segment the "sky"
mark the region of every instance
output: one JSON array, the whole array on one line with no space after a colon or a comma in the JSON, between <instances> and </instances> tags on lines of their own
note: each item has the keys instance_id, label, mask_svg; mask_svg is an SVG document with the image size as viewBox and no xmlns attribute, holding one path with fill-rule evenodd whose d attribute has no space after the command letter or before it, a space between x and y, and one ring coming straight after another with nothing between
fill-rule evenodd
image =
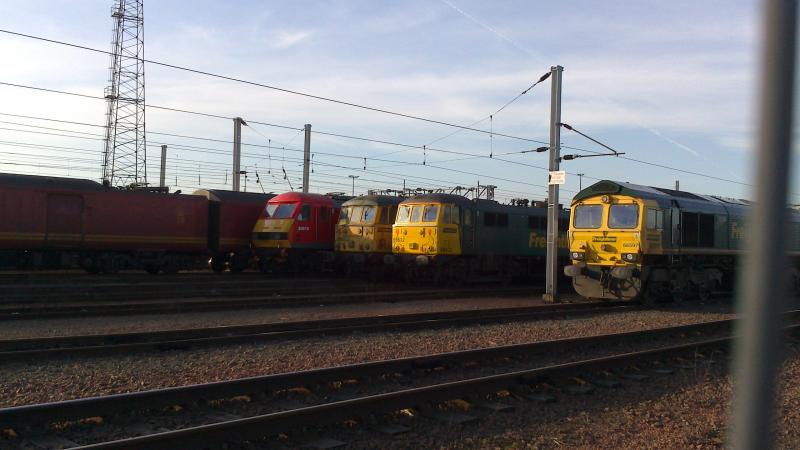
<instances>
[{"instance_id":1,"label":"sky","mask_svg":"<svg viewBox=\"0 0 800 450\"><path fill-rule=\"evenodd\" d=\"M303 135L298 131L252 123L261 122L297 128L312 124L311 192L351 192L353 179L357 195L371 189L443 188L494 184L496 198L504 202L514 198L543 199L546 194L548 154L527 152L549 141L550 80L540 83L489 120L488 116L525 90L554 65L563 65L562 121L625 154L626 159L602 156L561 162L568 175L560 197L564 204L582 187L603 179L672 188L678 180L682 191L749 199L752 187L760 37L759 5L753 1L607 1L497 1L438 0L397 2L343 0L334 2L293 0L264 2L162 1L144 4L145 58L394 112L460 125L470 125L491 133L480 133L324 101L151 64L145 65L146 104L245 119L242 167L249 173L241 185L251 191L281 192L301 187ZM104 101L0 85L0 171L100 179L106 106ZM230 188L232 120L147 108L146 113L148 182L158 184L160 144L168 144L167 185L188 193L196 187ZM108 83L108 55L0 33L0 82L101 96ZM111 49L111 1L4 0L0 5L0 28L105 50ZM562 129L562 154L607 150L571 131ZM800 152L795 151L790 201L800 204ZM326 135L317 131L403 144L399 146ZM11 114L87 123L93 126L16 117Z\"/></svg>"}]
</instances>

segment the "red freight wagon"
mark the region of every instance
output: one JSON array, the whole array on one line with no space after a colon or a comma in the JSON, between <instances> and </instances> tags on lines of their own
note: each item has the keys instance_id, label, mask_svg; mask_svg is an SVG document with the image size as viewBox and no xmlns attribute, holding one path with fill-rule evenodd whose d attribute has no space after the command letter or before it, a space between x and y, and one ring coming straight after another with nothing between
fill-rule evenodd
<instances>
[{"instance_id":1,"label":"red freight wagon","mask_svg":"<svg viewBox=\"0 0 800 450\"><path fill-rule=\"evenodd\" d=\"M208 240L208 246L210 254L210 266L216 272L221 272L228 266L232 272L238 272L246 268L252 255L250 245L253 226L261 215L268 200L274 197L274 194L266 194L239 192L220 190L196 190L193 195L205 196L209 201Z\"/></svg>"},{"instance_id":2,"label":"red freight wagon","mask_svg":"<svg viewBox=\"0 0 800 450\"><path fill-rule=\"evenodd\" d=\"M21 267L64 267L77 263L88 270L111 272L128 267L142 267L151 272L162 270L169 272L194 266L198 258L207 254L208 200L198 196L161 194L138 191L123 191L107 188L94 181L10 174L0 174L0 262L10 262Z\"/></svg>"}]
</instances>

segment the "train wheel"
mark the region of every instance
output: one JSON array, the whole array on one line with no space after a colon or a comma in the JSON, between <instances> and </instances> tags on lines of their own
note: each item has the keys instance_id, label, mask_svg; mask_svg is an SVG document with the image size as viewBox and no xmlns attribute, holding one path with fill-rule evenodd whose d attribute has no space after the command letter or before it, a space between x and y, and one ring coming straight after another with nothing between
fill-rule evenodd
<instances>
[{"instance_id":1,"label":"train wheel","mask_svg":"<svg viewBox=\"0 0 800 450\"><path fill-rule=\"evenodd\" d=\"M665 301L669 296L669 286L667 282L657 281L649 281L642 294L642 302L647 306L653 306L658 303Z\"/></svg>"},{"instance_id":2,"label":"train wheel","mask_svg":"<svg viewBox=\"0 0 800 450\"><path fill-rule=\"evenodd\" d=\"M274 266L272 262L269 258L263 257L259 258L258 265L259 271L264 274L266 274L274 272Z\"/></svg>"},{"instance_id":3,"label":"train wheel","mask_svg":"<svg viewBox=\"0 0 800 450\"><path fill-rule=\"evenodd\" d=\"M211 259L210 267L212 271L216 273L223 273L226 267L225 262L218 258L215 257Z\"/></svg>"}]
</instances>

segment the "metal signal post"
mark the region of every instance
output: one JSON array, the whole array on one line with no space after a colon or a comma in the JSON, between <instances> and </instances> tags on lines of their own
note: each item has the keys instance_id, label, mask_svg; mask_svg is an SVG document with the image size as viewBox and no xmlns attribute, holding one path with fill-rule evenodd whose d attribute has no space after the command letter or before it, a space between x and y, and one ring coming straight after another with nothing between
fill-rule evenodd
<instances>
[{"instance_id":1,"label":"metal signal post","mask_svg":"<svg viewBox=\"0 0 800 450\"><path fill-rule=\"evenodd\" d=\"M240 117L236 117L233 119L234 123L233 156L232 179L232 190L236 192L240 191L240 178L242 173L240 164L241 164L241 125L247 125L245 121Z\"/></svg>"},{"instance_id":2,"label":"metal signal post","mask_svg":"<svg viewBox=\"0 0 800 450\"><path fill-rule=\"evenodd\" d=\"M558 302L558 248L559 184L549 184L548 191L547 236L546 279L546 289L543 299L547 302ZM549 172L559 171L560 159L560 134L561 112L561 85L563 66L551 66L551 107L550 130L549 159Z\"/></svg>"},{"instance_id":3,"label":"metal signal post","mask_svg":"<svg viewBox=\"0 0 800 450\"><path fill-rule=\"evenodd\" d=\"M310 141L311 125L307 123L304 128L305 133L304 148L303 171L303 184L302 189L304 193L308 193L309 189L309 180L310 158Z\"/></svg>"}]
</instances>

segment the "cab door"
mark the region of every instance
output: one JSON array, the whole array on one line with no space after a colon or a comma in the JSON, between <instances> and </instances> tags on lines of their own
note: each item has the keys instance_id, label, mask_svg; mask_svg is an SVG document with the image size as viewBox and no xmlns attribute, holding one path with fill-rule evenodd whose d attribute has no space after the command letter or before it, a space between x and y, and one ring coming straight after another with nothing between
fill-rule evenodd
<instances>
[{"instance_id":1,"label":"cab door","mask_svg":"<svg viewBox=\"0 0 800 450\"><path fill-rule=\"evenodd\" d=\"M332 218L332 209L325 206L316 207L315 228L317 231L317 238L319 242L328 243L332 243L334 240L334 226Z\"/></svg>"},{"instance_id":2,"label":"cab door","mask_svg":"<svg viewBox=\"0 0 800 450\"><path fill-rule=\"evenodd\" d=\"M461 210L460 218L462 234L461 235L461 253L465 255L474 254L476 249L475 234L476 220L474 208L462 206L458 208Z\"/></svg>"},{"instance_id":3,"label":"cab door","mask_svg":"<svg viewBox=\"0 0 800 450\"><path fill-rule=\"evenodd\" d=\"M294 240L299 244L304 244L314 242L317 240L317 232L313 225L314 219L313 214L313 208L308 204L302 204L295 220L295 233Z\"/></svg>"},{"instance_id":4,"label":"cab door","mask_svg":"<svg viewBox=\"0 0 800 450\"><path fill-rule=\"evenodd\" d=\"M671 215L670 213L671 219L670 221L671 239L670 241L673 248L679 248L681 244L680 238L681 234L680 210L676 202L673 202L672 208L670 209Z\"/></svg>"}]
</instances>

